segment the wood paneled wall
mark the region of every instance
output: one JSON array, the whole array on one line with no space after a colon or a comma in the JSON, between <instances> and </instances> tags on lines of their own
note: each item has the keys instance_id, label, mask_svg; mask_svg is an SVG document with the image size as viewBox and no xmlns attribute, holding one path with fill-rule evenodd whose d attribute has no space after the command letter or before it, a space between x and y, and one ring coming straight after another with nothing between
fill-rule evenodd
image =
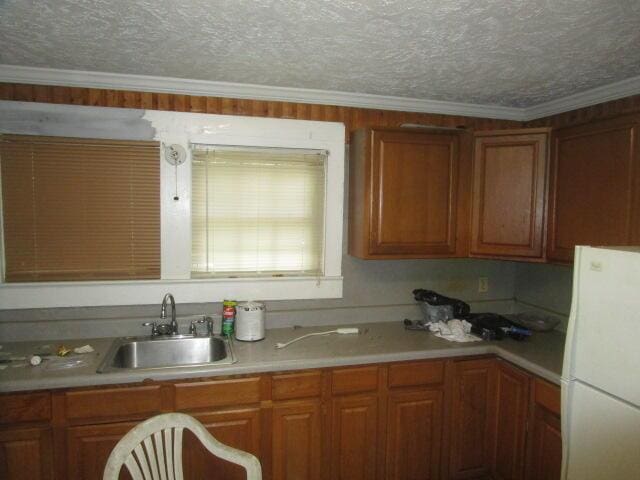
<instances>
[{"instance_id":1,"label":"wood paneled wall","mask_svg":"<svg viewBox=\"0 0 640 480\"><path fill-rule=\"evenodd\" d=\"M622 114L640 112L640 94L525 122L436 114L407 112L313 104L172 94L72 87L0 83L0 100L5 100L110 107L133 108L201 113L254 116L344 122L348 132L367 126L386 126L393 127L408 123L453 127L464 126L470 129L483 130L529 127L560 127L578 124Z\"/></svg>"},{"instance_id":2,"label":"wood paneled wall","mask_svg":"<svg viewBox=\"0 0 640 480\"><path fill-rule=\"evenodd\" d=\"M635 95L574 110L530 121L524 124L525 127L552 127L556 128L561 127L580 124L624 114L636 113L640 112L640 95Z\"/></svg>"},{"instance_id":3,"label":"wood paneled wall","mask_svg":"<svg viewBox=\"0 0 640 480\"><path fill-rule=\"evenodd\" d=\"M364 126L398 126L408 123L453 127L464 126L470 129L495 129L520 127L520 122L460 116L420 113L311 104L185 95L72 87L0 83L0 100L5 100L110 107L132 108L201 113L269 117L324 121L336 121L345 123L348 132Z\"/></svg>"}]
</instances>

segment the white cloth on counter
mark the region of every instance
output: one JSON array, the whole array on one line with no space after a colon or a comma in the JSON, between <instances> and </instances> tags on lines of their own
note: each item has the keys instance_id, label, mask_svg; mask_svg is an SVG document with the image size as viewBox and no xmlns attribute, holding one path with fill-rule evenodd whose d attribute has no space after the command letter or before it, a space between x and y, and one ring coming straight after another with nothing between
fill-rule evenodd
<instances>
[{"instance_id":1,"label":"white cloth on counter","mask_svg":"<svg viewBox=\"0 0 640 480\"><path fill-rule=\"evenodd\" d=\"M458 342L466 342L481 341L482 339L470 333L471 329L471 324L465 320L452 319L447 322L435 322L430 324L429 327L430 331L434 333L435 336L451 341Z\"/></svg>"}]
</instances>

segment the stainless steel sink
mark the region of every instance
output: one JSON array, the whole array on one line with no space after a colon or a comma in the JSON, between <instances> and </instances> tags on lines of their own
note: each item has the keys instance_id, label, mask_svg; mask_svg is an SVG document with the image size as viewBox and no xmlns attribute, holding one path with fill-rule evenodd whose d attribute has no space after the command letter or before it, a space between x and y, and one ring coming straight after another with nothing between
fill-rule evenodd
<instances>
[{"instance_id":1,"label":"stainless steel sink","mask_svg":"<svg viewBox=\"0 0 640 480\"><path fill-rule=\"evenodd\" d=\"M98 369L97 373L102 373L127 370L154 369L163 369L176 367L193 366L221 365L235 363L231 342L227 339L210 336L176 335L174 336L148 337L128 337L115 340Z\"/></svg>"}]
</instances>

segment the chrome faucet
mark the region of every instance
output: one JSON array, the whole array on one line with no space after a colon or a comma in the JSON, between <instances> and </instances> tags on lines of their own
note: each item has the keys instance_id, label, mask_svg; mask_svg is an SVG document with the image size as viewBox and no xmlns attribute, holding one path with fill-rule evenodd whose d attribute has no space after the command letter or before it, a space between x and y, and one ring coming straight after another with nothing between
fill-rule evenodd
<instances>
[{"instance_id":1,"label":"chrome faucet","mask_svg":"<svg viewBox=\"0 0 640 480\"><path fill-rule=\"evenodd\" d=\"M175 335L178 334L178 325L176 319L176 309L174 297L171 293L168 293L164 296L161 307L160 320L167 320L167 302L169 299L171 306L171 323L168 325L166 324L157 326L159 330L161 326L166 326L170 327L166 333L167 334Z\"/></svg>"}]
</instances>

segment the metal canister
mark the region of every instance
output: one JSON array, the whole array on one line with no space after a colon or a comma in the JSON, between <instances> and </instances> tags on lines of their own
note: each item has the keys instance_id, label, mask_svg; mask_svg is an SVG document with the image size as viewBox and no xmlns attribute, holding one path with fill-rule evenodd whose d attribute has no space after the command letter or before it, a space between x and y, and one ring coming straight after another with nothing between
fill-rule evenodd
<instances>
[{"instance_id":1,"label":"metal canister","mask_svg":"<svg viewBox=\"0 0 640 480\"><path fill-rule=\"evenodd\" d=\"M222 334L225 336L231 336L234 331L234 326L236 315L236 308L237 302L232 300L223 300L222 323Z\"/></svg>"}]
</instances>

